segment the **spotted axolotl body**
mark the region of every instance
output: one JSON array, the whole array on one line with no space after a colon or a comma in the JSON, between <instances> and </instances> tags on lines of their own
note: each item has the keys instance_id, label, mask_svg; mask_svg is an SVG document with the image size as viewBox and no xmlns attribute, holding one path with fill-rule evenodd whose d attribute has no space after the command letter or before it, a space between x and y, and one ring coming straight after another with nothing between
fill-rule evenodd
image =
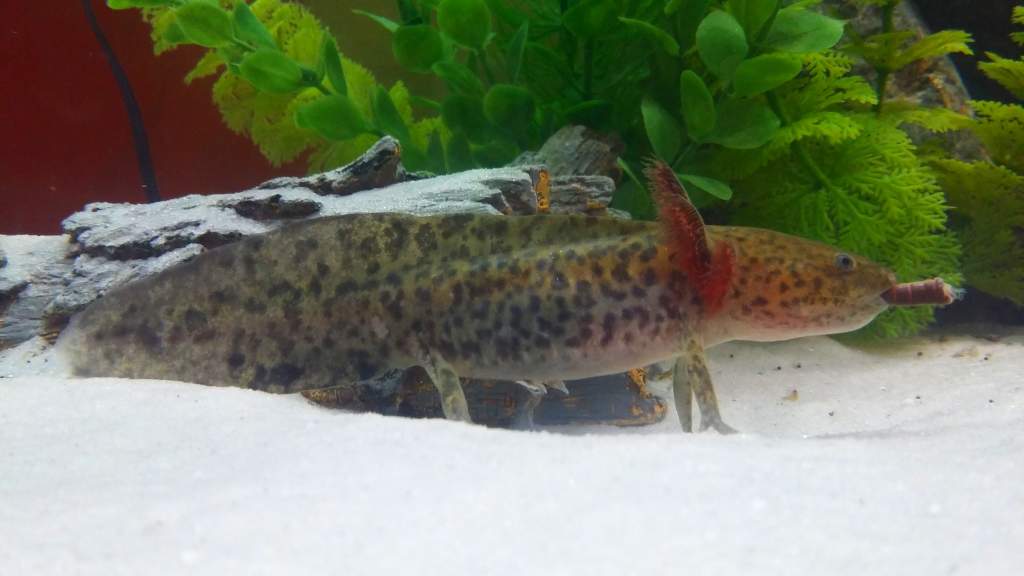
<instances>
[{"instance_id":1,"label":"spotted axolotl body","mask_svg":"<svg viewBox=\"0 0 1024 576\"><path fill-rule=\"evenodd\" d=\"M423 366L439 390L447 417L470 419L458 377L550 382L621 372L634 367L677 358L674 381L680 416L689 431L691 388L702 411L702 423L724 431L703 357L703 347L733 339L771 340L851 330L864 325L887 305L882 296L896 284L889 270L815 242L756 228L704 227L673 179L652 171L662 205L663 223L653 223L580 216L505 216L461 215L418 217L395 214L358 214L309 221L213 250L186 263L109 294L78 316L63 338L77 374L171 379L283 392L350 386L390 369Z\"/></svg>"}]
</instances>

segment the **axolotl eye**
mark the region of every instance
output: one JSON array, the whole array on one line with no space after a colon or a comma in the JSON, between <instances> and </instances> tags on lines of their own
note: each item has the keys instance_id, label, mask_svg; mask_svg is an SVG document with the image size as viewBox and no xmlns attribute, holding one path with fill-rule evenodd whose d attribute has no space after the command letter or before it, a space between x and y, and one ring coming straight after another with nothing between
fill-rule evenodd
<instances>
[{"instance_id":1,"label":"axolotl eye","mask_svg":"<svg viewBox=\"0 0 1024 576\"><path fill-rule=\"evenodd\" d=\"M835 265L841 272L848 272L854 270L856 267L856 260L850 255L846 253L838 253L835 257Z\"/></svg>"}]
</instances>

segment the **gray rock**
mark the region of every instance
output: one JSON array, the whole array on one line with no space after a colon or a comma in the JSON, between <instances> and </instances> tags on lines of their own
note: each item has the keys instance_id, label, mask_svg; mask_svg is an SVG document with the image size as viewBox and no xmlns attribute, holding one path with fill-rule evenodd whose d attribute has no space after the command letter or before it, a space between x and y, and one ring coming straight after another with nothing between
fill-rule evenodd
<instances>
[{"instance_id":1,"label":"gray rock","mask_svg":"<svg viewBox=\"0 0 1024 576\"><path fill-rule=\"evenodd\" d=\"M232 194L199 196L193 195L150 204L126 204L94 203L64 220L63 226L81 253L113 260L128 260L152 258L194 243L210 248L234 241L248 235L267 232L290 220L353 213L380 212L400 212L421 215L464 212L475 213L530 213L536 211L536 195L533 190L534 183L529 173L519 167L469 171L451 175L400 183L347 196L322 196L304 187L258 189Z\"/></svg>"},{"instance_id":2,"label":"gray rock","mask_svg":"<svg viewBox=\"0 0 1024 576\"><path fill-rule=\"evenodd\" d=\"M513 165L524 165L537 164L546 166L555 179L562 176L581 175L593 175L606 176L617 182L621 177L621 170L618 165L618 159L624 148L624 144L614 136L604 135L582 126L565 126L549 138L538 151L525 153L514 161Z\"/></svg>"},{"instance_id":3,"label":"gray rock","mask_svg":"<svg viewBox=\"0 0 1024 576\"><path fill-rule=\"evenodd\" d=\"M401 166L400 149L398 141L389 136L385 136L364 153L361 157L346 166L327 172L306 177L285 177L273 179L258 186L259 189L275 190L281 188L305 188L320 195L346 195L365 190L385 187L404 180L409 179Z\"/></svg>"},{"instance_id":4,"label":"gray rock","mask_svg":"<svg viewBox=\"0 0 1024 576\"><path fill-rule=\"evenodd\" d=\"M615 190L615 183L611 178L599 175L569 175L552 178L550 185L551 213L605 213Z\"/></svg>"},{"instance_id":5,"label":"gray rock","mask_svg":"<svg viewBox=\"0 0 1024 576\"><path fill-rule=\"evenodd\" d=\"M48 304L64 291L66 278L71 268L72 260L67 257L70 246L65 236L0 236L0 249L5 255L6 264L0 270L0 349L29 339L44 332L44 311Z\"/></svg>"}]
</instances>

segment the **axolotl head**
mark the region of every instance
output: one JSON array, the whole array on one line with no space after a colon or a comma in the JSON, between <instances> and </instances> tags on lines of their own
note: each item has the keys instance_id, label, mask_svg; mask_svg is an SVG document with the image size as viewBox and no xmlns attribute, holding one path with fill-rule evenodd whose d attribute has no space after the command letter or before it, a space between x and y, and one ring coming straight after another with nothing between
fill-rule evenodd
<instances>
[{"instance_id":1,"label":"axolotl head","mask_svg":"<svg viewBox=\"0 0 1024 576\"><path fill-rule=\"evenodd\" d=\"M848 332L862 327L887 308L891 290L898 285L893 271L868 259L825 244L765 229L737 227L707 227L708 242L717 250L719 243L725 243L732 254L731 273L718 311L706 318L705 340L708 344L735 339L766 341L782 340L804 336Z\"/></svg>"},{"instance_id":2,"label":"axolotl head","mask_svg":"<svg viewBox=\"0 0 1024 576\"><path fill-rule=\"evenodd\" d=\"M898 283L892 271L865 258L819 242L760 228L706 226L672 169L665 162L653 161L645 171L657 206L666 244L671 248L676 265L686 273L703 312L702 329L705 346L736 339L762 341L782 340L806 336L848 332L864 326L890 305L906 306L951 303L957 295L954 289L938 278L913 283Z\"/></svg>"}]
</instances>

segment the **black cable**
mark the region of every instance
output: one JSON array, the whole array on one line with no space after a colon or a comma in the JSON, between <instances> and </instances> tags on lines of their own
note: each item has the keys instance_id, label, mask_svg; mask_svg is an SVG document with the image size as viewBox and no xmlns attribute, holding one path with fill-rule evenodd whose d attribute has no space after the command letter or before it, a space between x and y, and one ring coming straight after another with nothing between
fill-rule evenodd
<instances>
[{"instance_id":1,"label":"black cable","mask_svg":"<svg viewBox=\"0 0 1024 576\"><path fill-rule=\"evenodd\" d=\"M139 105L124 70L101 29L91 5L91 0L81 0L85 16L108 63L117 84L127 113L141 177L147 202L159 201L160 197L146 132Z\"/></svg>"}]
</instances>

